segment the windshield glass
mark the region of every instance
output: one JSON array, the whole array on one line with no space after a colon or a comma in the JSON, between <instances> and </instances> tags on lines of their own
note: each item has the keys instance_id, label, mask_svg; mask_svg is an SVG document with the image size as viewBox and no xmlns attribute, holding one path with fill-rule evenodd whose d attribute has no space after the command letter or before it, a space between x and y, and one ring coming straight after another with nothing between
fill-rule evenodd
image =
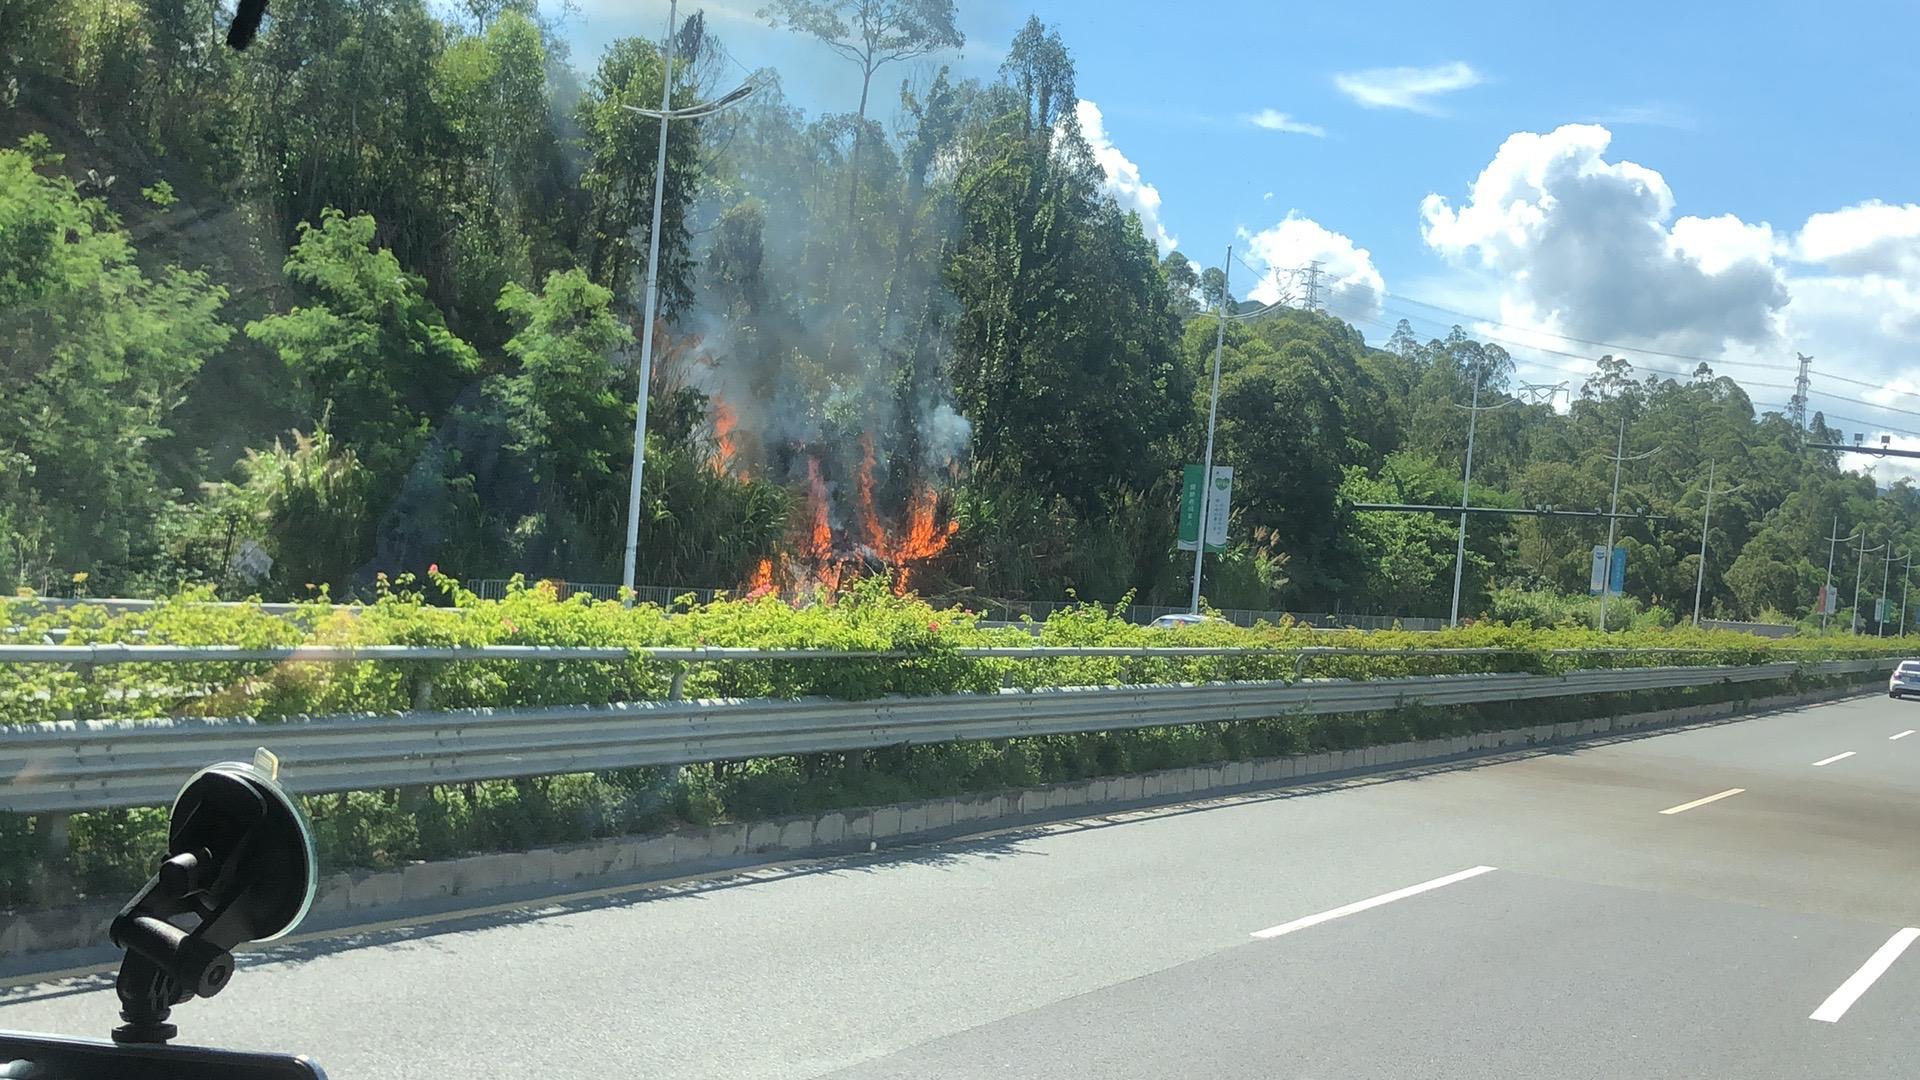
<instances>
[{"instance_id":1,"label":"windshield glass","mask_svg":"<svg viewBox=\"0 0 1920 1080\"><path fill-rule=\"evenodd\" d=\"M1868 880L1825 860L1889 838L1895 809L1847 818L1907 774L1920 545L1920 198L1909 99L1918 16L1848 20L1769 6L1209 5L1000 0L0 0L0 975L18 951L118 959L113 917L170 854L167 809L179 783L260 744L311 821L320 877L313 920L235 978L271 989L271 1024L223 998L206 1038L313 1053L377 1075L385 1056L464 1076L461 1026L537 1067L541 1052L595 1075L569 1023L675 1053L626 1071L823 1074L1197 961L1261 928L1462 871L1517 852L1551 885L1479 910L1530 936L1522 911L1607 909L1518 837L1466 844L1501 819L1608 854L1594 876L1625 892L1818 819L1821 835L1850 838L1781 873L1741 917L1825 910L1792 882ZM1477 789L1421 806L1404 793L1276 800L1216 835L1173 829L1014 873L977 854L1055 841L1026 829L1415 763L1455 793L1454 762L1550 744L1532 798ZM1615 764L1640 792L1539 808L1649 711L1825 708L1850 718L1832 747L1795 735L1729 757ZM1665 862L1614 813L1649 815L1734 789L1712 813L1752 813L1724 835L1668 829ZM1347 992L1215 970L1164 1000L1212 1003L1205 990L1268 985L1259 1010L1353 1003ZM1698 914L1613 970L1778 929ZM1 1020L102 1035L112 980ZM348 952L352 1006L300 1019L297 976ZM1142 1023L1082 1070L1177 1075ZM1426 1008L1501 1001L1471 978L1367 1030L1426 1033ZM491 985L504 971L516 995L585 988L524 1025ZM777 1010L728 1035L712 1019L817 994L818 1015ZM1781 769L1836 787L1764 804ZM1396 984L1394 959L1313 967ZM1014 1045L1088 1028L1065 1006ZM1749 1072L1731 1058L1619 1074ZM1857 927L1905 885L1838 905ZM1018 1053L959 1073L1049 1072ZM1377 1061L1316 1062L1314 1075L1378 1075ZM786 891L712 884L752 865ZM1660 969L1657 1004L1681 986L1725 985ZM530 942L552 928L565 969Z\"/></svg>"}]
</instances>

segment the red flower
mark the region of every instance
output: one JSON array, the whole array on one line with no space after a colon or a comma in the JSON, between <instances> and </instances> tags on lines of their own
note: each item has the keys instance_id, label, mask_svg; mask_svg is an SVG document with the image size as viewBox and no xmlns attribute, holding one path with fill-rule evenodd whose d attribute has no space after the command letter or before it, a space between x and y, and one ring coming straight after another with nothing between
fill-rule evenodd
<instances>
[{"instance_id":1,"label":"red flower","mask_svg":"<svg viewBox=\"0 0 1920 1080\"><path fill-rule=\"evenodd\" d=\"M928 630L931 632L938 632L939 628L939 624L936 622L928 622Z\"/></svg>"},{"instance_id":2,"label":"red flower","mask_svg":"<svg viewBox=\"0 0 1920 1080\"><path fill-rule=\"evenodd\" d=\"M428 570L429 575L438 575L440 572L437 562L429 565Z\"/></svg>"},{"instance_id":3,"label":"red flower","mask_svg":"<svg viewBox=\"0 0 1920 1080\"><path fill-rule=\"evenodd\" d=\"M502 619L502 625L511 633L519 633L519 627L510 619Z\"/></svg>"}]
</instances>

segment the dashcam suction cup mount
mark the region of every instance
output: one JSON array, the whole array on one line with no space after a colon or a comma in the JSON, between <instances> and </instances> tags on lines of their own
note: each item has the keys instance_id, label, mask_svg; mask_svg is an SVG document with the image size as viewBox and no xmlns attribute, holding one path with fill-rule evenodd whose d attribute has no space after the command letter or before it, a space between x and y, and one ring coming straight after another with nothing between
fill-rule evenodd
<instances>
[{"instance_id":1,"label":"dashcam suction cup mount","mask_svg":"<svg viewBox=\"0 0 1920 1080\"><path fill-rule=\"evenodd\" d=\"M246 942L270 940L290 932L307 914L319 877L312 833L301 811L277 781L278 761L262 749L251 763L223 762L198 771L181 790L171 810L167 853L157 871L111 923L109 936L125 953L116 984L124 1023L112 1032L116 1043L165 1043L178 1032L168 1019L172 1007L195 997L211 997L225 988L234 973L233 949Z\"/></svg>"}]
</instances>

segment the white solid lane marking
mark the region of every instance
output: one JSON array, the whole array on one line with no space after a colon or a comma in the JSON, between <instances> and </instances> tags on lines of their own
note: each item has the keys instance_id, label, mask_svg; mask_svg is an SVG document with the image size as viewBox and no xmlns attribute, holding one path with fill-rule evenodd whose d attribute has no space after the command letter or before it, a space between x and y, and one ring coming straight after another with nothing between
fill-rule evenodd
<instances>
[{"instance_id":1,"label":"white solid lane marking","mask_svg":"<svg viewBox=\"0 0 1920 1080\"><path fill-rule=\"evenodd\" d=\"M1915 729L1909 729L1890 736L1888 740L1897 740L1915 734Z\"/></svg>"},{"instance_id":2,"label":"white solid lane marking","mask_svg":"<svg viewBox=\"0 0 1920 1080\"><path fill-rule=\"evenodd\" d=\"M1816 767L1823 766L1854 756L1856 752L1848 751L1811 763Z\"/></svg>"},{"instance_id":3,"label":"white solid lane marking","mask_svg":"<svg viewBox=\"0 0 1920 1080\"><path fill-rule=\"evenodd\" d=\"M1253 932L1251 936L1264 939L1276 937L1462 881L1493 871L1495 867L1482 865L1474 867L1343 906L1300 918L1287 923Z\"/></svg>"},{"instance_id":4,"label":"white solid lane marking","mask_svg":"<svg viewBox=\"0 0 1920 1080\"><path fill-rule=\"evenodd\" d=\"M1837 1022L1851 1007L1920 935L1920 928L1907 927L1898 931L1810 1015L1809 1019L1832 1023Z\"/></svg>"},{"instance_id":5,"label":"white solid lane marking","mask_svg":"<svg viewBox=\"0 0 1920 1080\"><path fill-rule=\"evenodd\" d=\"M1732 788L1708 796L1659 811L1662 815L1674 815L1701 806L1742 793L1747 789L1741 788Z\"/></svg>"}]
</instances>

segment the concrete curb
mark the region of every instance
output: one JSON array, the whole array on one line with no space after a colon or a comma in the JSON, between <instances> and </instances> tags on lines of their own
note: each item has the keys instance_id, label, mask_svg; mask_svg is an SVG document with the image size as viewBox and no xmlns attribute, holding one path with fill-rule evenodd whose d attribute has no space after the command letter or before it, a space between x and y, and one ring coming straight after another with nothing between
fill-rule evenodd
<instances>
[{"instance_id":1,"label":"concrete curb","mask_svg":"<svg viewBox=\"0 0 1920 1080\"><path fill-rule=\"evenodd\" d=\"M322 931L369 924L398 915L523 900L531 905L560 891L636 884L779 862L945 838L1061 819L1492 755L1629 733L1733 718L1779 708L1820 703L1872 692L1857 686L1731 702L1293 756L1214 764L865 808L837 810L812 816L684 829L661 835L620 837L560 847L415 863L394 870L342 872L323 877L304 929ZM30 969L52 954L78 954L110 947L106 929L121 905L95 902L0 916L0 973Z\"/></svg>"}]
</instances>

